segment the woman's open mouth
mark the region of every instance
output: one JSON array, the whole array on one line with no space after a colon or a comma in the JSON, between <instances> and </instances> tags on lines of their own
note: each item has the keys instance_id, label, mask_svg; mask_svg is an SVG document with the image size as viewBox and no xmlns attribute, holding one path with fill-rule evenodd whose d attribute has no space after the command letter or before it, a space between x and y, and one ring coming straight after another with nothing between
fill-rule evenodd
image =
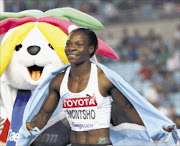
<instances>
[{"instance_id":1,"label":"woman's open mouth","mask_svg":"<svg viewBox=\"0 0 180 146\"><path fill-rule=\"evenodd\" d=\"M41 76L42 72L44 68L45 67L40 67L36 65L28 67L27 66L29 73L30 77L35 81L39 80Z\"/></svg>"}]
</instances>

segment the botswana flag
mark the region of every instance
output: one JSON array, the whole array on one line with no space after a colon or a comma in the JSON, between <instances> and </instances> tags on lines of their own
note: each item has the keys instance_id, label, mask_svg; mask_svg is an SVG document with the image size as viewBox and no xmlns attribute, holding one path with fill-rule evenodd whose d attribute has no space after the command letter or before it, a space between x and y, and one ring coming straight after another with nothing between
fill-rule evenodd
<instances>
[{"instance_id":1,"label":"botswana flag","mask_svg":"<svg viewBox=\"0 0 180 146\"><path fill-rule=\"evenodd\" d=\"M104 72L107 77L121 92L131 103L135 108L142 120L144 124L144 126L134 124L126 123L120 124L116 126L111 126L110 135L111 140L114 145L144 145L152 145L156 144L161 145L174 145L178 144L179 139L178 135L178 131L175 124L169 119L161 113L155 108L144 98L116 73L103 65L98 63L94 63ZM42 104L48 93L48 88L51 81L58 73L66 69L70 65L69 63L55 72L51 73L51 74L36 90L30 99L25 109L23 120L23 124L19 132L20 132L21 136L17 142L17 145L22 145L26 146L31 143L36 139L40 138L39 134L42 133L52 126L61 121L62 126L55 130L57 131L64 131L68 126L64 120L62 109L62 104L60 101L56 109L45 127L40 131L37 127L32 130L30 134L26 127L26 122L29 122L39 110ZM174 126L175 128L172 133L166 132L161 128L165 126ZM59 136L62 138L64 133L59 133ZM112 114L112 118L117 114ZM67 136L69 134L67 130ZM64 145L61 142L60 144Z\"/></svg>"}]
</instances>

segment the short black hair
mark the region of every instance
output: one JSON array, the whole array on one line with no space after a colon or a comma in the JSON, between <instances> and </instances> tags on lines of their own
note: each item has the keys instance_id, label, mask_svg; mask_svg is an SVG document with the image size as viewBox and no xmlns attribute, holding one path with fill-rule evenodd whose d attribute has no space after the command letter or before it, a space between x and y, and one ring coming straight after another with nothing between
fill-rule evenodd
<instances>
[{"instance_id":1,"label":"short black hair","mask_svg":"<svg viewBox=\"0 0 180 146\"><path fill-rule=\"evenodd\" d=\"M88 28L80 27L78 28L77 28L71 31L70 34L77 32L83 33L85 36L86 34L86 36L88 40L88 46L92 46L93 44L94 48L94 52L91 53L90 56L91 57L94 55L97 49L98 45L98 40L96 35L95 32Z\"/></svg>"}]
</instances>

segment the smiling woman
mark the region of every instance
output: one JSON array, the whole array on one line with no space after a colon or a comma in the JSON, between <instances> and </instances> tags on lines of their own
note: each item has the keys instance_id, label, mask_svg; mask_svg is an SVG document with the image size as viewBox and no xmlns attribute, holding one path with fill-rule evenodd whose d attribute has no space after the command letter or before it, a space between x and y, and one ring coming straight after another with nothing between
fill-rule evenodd
<instances>
[{"instance_id":1,"label":"smiling woman","mask_svg":"<svg viewBox=\"0 0 180 146\"><path fill-rule=\"evenodd\" d=\"M83 59L86 59L87 57L91 58L95 53L98 45L98 41L96 36L94 32L92 32L88 29L82 28L78 28L80 29L76 29L70 33L68 39L66 43L65 51L66 55L68 58L69 62L73 61L73 59L78 59L78 58L83 61ZM83 31L86 30L86 33ZM88 47L88 51L87 49ZM83 34L85 35L82 35Z\"/></svg>"},{"instance_id":2,"label":"smiling woman","mask_svg":"<svg viewBox=\"0 0 180 146\"><path fill-rule=\"evenodd\" d=\"M72 33L67 41L65 49L66 56L67 56L69 61L71 62L69 63L72 63L78 59L81 60L79 59L83 60L84 57L85 59L87 55L89 55L86 50L86 49L88 46L87 47L87 42L84 41L84 35L83 37L80 33L79 36L77 32L76 36L73 34Z\"/></svg>"},{"instance_id":3,"label":"smiling woman","mask_svg":"<svg viewBox=\"0 0 180 146\"><path fill-rule=\"evenodd\" d=\"M70 63L71 63L71 67L66 70L66 72L61 73L54 78L50 85L49 90L50 91L38 114L34 117L30 123L27 123L27 128L30 130L37 126L40 129L44 127L51 115L54 111L60 99L64 102L62 107L66 114L68 120L71 127L71 141L72 145L83 144L99 144L106 145L111 143L109 136L111 101L110 93L109 89L113 87L113 86L103 74L102 71L93 64L91 64L90 59L95 53L98 45L98 41L96 36L94 32L89 29L85 28L78 28L69 33L65 48L65 52ZM101 78L99 82L98 78ZM103 83L101 80L103 78Z\"/></svg>"},{"instance_id":4,"label":"smiling woman","mask_svg":"<svg viewBox=\"0 0 180 146\"><path fill-rule=\"evenodd\" d=\"M117 111L123 114L129 123L132 123L145 126L147 130L144 134L138 132L136 138L132 137L128 137L131 132L132 134L134 129L128 130L130 132L125 134L125 139L127 142L132 144L131 140L139 142L139 137L141 143L149 145L158 141L166 141L169 136L169 132L174 129L175 124L156 109L130 86L118 75L113 71L98 63L92 62L90 60L96 50L98 43L96 35L92 30L85 28L78 28L69 33L65 49L65 52L70 63L57 71L52 73L50 77L42 84L39 87L34 93L32 97L32 101L28 104L25 112L30 115L27 115L24 120L24 124L21 128L20 132L21 136L17 143L20 144L28 145L31 139L39 134L41 129L45 126L50 118L56 117L58 112L64 111L65 113L71 129L70 137L72 146L99 145L110 145L122 142L118 140L124 139L124 135L120 133L116 135L117 131L113 131L110 135L111 105L117 106L117 110L112 113L112 120L114 115L117 115ZM116 119L120 120L119 125L121 122L121 116L115 116ZM169 128L163 128L164 125L169 125L174 128ZM112 139L113 132L115 141L111 141ZM34 105L35 98L38 104ZM147 138L143 137L147 134ZM32 105L34 108L30 109ZM113 98L113 104L111 103ZM39 110L37 114L37 109Z\"/></svg>"}]
</instances>

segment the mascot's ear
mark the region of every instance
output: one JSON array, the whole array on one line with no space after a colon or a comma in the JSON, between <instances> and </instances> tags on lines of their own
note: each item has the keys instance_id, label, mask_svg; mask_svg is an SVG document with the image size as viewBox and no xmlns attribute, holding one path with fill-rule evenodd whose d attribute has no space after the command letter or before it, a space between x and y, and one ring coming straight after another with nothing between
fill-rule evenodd
<instances>
[{"instance_id":1,"label":"mascot's ear","mask_svg":"<svg viewBox=\"0 0 180 146\"><path fill-rule=\"evenodd\" d=\"M79 26L85 27L95 30L102 30L104 28L102 24L98 20L91 16L82 12L72 8L67 7L65 8L60 8L52 9L47 11L43 14L43 18L45 16L49 16L58 18L66 20L75 23L73 24L77 24Z\"/></svg>"}]
</instances>

